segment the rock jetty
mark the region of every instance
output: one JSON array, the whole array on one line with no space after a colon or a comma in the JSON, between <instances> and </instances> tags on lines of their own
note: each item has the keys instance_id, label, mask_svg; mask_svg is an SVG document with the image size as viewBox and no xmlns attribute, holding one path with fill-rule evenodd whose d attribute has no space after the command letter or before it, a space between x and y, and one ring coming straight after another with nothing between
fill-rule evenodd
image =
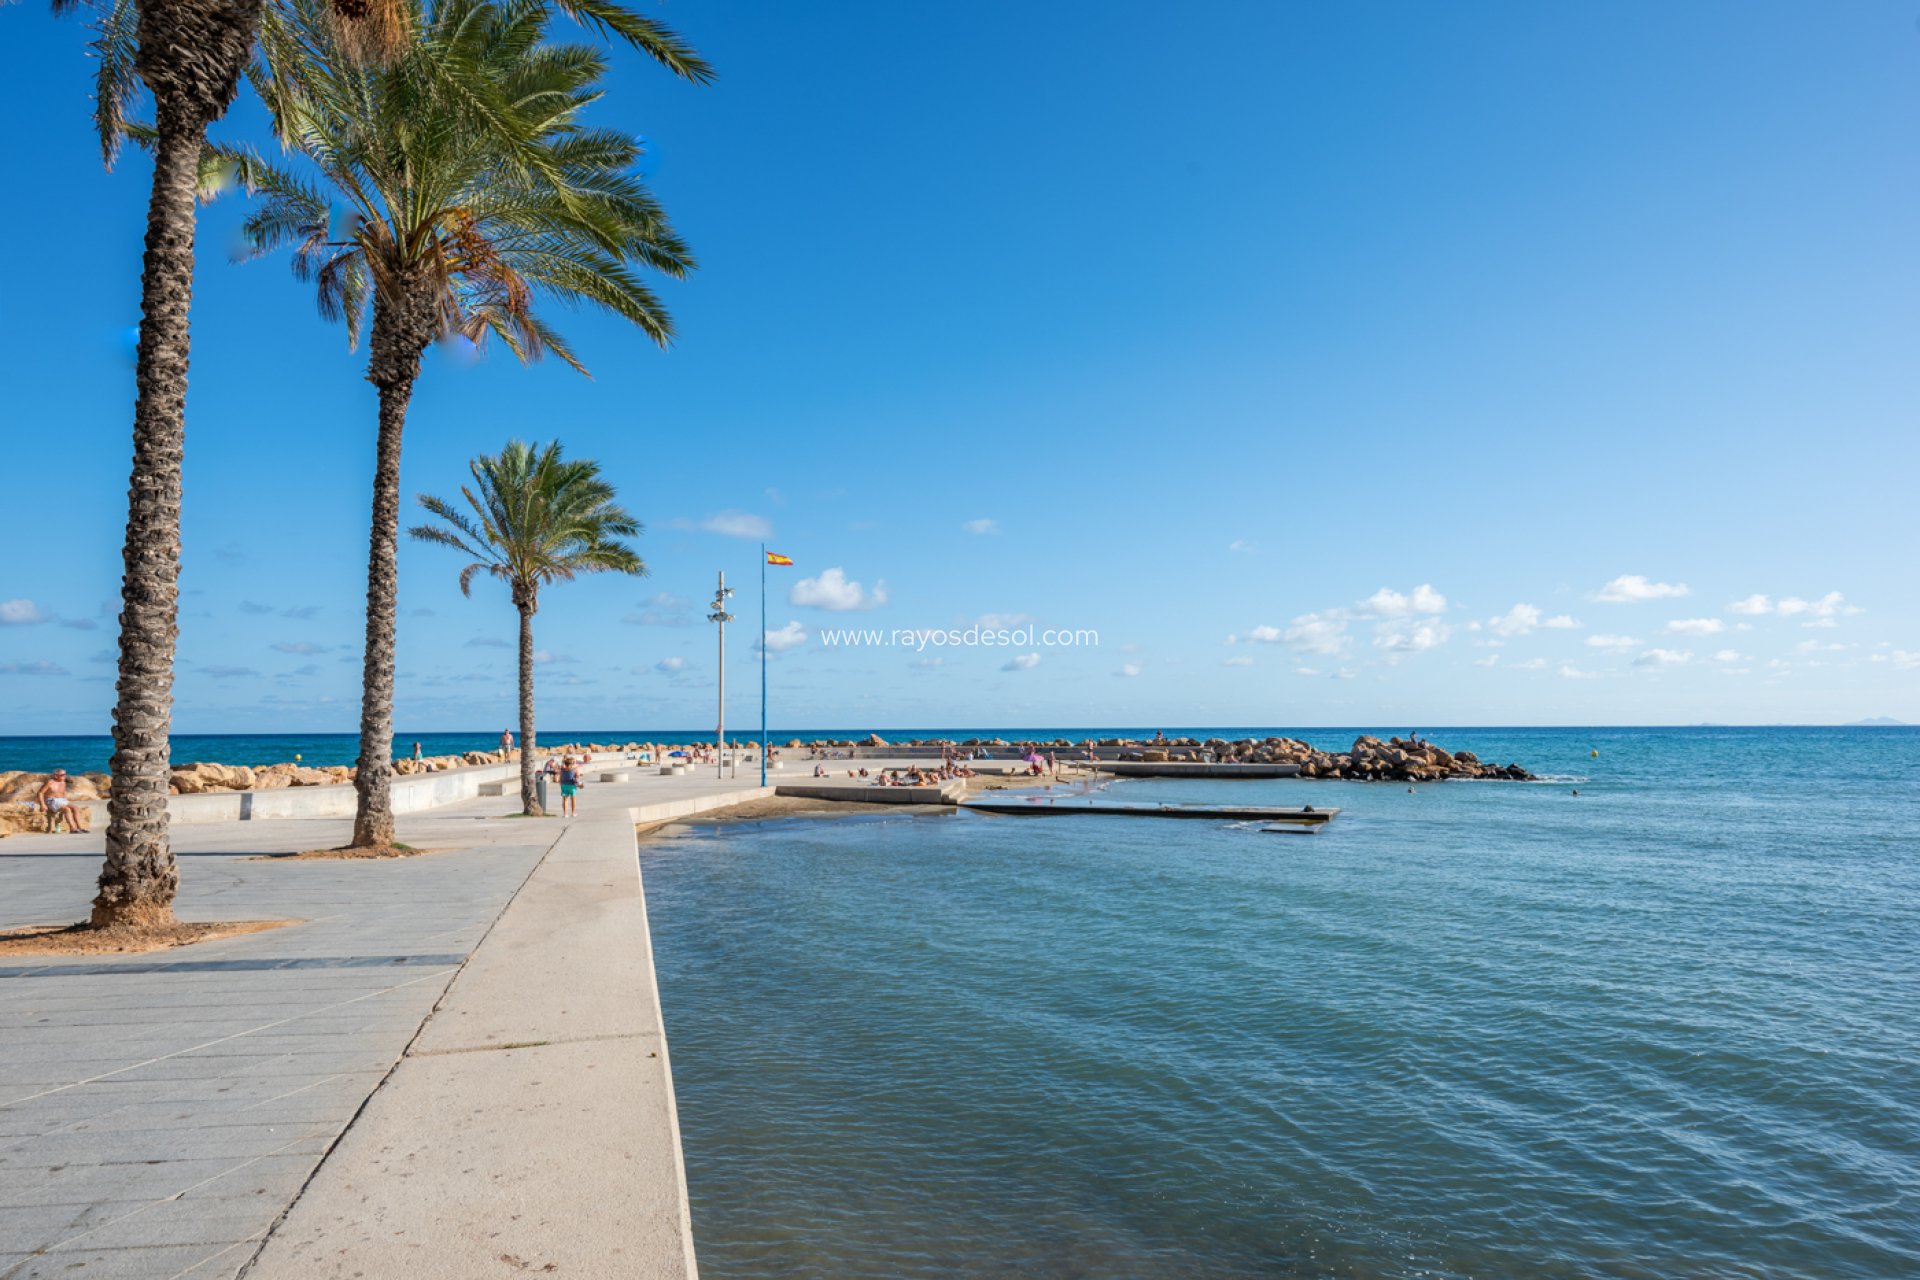
<instances>
[{"instance_id":1,"label":"rock jetty","mask_svg":"<svg viewBox=\"0 0 1920 1280\"><path fill-rule=\"evenodd\" d=\"M1272 737L1236 742L1184 739L1122 753L1120 759L1150 762L1199 761L1298 765L1301 778L1376 781L1431 782L1456 779L1529 781L1536 777L1518 763L1483 762L1471 751L1450 752L1430 742L1395 737L1385 740L1362 734L1346 752L1326 752L1298 739Z\"/></svg>"}]
</instances>

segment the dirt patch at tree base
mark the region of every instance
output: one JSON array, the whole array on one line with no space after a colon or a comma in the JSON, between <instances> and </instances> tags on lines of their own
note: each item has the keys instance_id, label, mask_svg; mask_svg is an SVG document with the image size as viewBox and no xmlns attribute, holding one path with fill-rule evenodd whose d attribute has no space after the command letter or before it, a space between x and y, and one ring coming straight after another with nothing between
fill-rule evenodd
<instances>
[{"instance_id":1,"label":"dirt patch at tree base","mask_svg":"<svg viewBox=\"0 0 1920 1280\"><path fill-rule=\"evenodd\" d=\"M437 849L423 849L399 843L390 845L372 846L352 846L287 853L258 855L250 860L273 861L298 860L351 860L407 858L445 852Z\"/></svg>"},{"instance_id":2,"label":"dirt patch at tree base","mask_svg":"<svg viewBox=\"0 0 1920 1280\"><path fill-rule=\"evenodd\" d=\"M294 920L193 923L178 922L156 926L96 928L87 923L33 926L0 932L0 957L132 953L148 952L260 932L301 922Z\"/></svg>"}]
</instances>

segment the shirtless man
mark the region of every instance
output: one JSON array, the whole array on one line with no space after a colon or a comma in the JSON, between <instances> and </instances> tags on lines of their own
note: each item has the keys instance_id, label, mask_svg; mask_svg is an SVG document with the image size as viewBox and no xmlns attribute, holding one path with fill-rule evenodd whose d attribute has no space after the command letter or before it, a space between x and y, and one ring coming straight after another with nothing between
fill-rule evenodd
<instances>
[{"instance_id":1,"label":"shirtless man","mask_svg":"<svg viewBox=\"0 0 1920 1280\"><path fill-rule=\"evenodd\" d=\"M66 770L56 768L43 783L36 796L37 801L46 813L49 833L53 832L61 821L65 823L68 833L86 833L84 813L68 799L67 792L68 784Z\"/></svg>"},{"instance_id":2,"label":"shirtless man","mask_svg":"<svg viewBox=\"0 0 1920 1280\"><path fill-rule=\"evenodd\" d=\"M510 757L512 756L514 740L511 730L503 730L500 740L500 751Z\"/></svg>"}]
</instances>

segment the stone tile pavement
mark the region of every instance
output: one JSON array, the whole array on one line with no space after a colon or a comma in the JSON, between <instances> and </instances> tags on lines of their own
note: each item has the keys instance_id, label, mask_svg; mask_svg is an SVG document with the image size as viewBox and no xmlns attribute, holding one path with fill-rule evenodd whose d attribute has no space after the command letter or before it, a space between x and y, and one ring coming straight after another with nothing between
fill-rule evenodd
<instances>
[{"instance_id":1,"label":"stone tile pavement","mask_svg":"<svg viewBox=\"0 0 1920 1280\"><path fill-rule=\"evenodd\" d=\"M416 1274L418 1251L383 1253L372 1225L401 1219L455 1238L491 1211L484 1159L510 1160L526 1194L580 1209L552 1213L530 1241L579 1261L627 1250L621 1273L691 1275L675 1126L629 817L647 822L760 795L757 769L719 780L710 768L674 778L635 768L629 781L588 785L579 822L510 818L514 797L484 797L399 819L400 838L434 853L402 860L293 861L262 856L343 844L351 825L344 818L177 824L172 831L183 877L177 912L185 920L298 919L288 927L147 955L0 961L0 1280L226 1280L261 1263L270 1274L314 1275L315 1249L343 1233L355 1243L337 1259L348 1275ZM0 840L0 927L83 919L102 857L98 835L20 836ZM595 1054L628 1085L615 1094L480 1092L495 1109L440 1114L465 1081L539 1072L543 1056ZM390 1178L380 1193L400 1201L368 1206L356 1186L398 1148L419 1153L428 1187ZM620 1163L620 1204L586 1206L598 1179L576 1154L597 1128L607 1167ZM568 830L579 832L483 954L496 957L465 980L466 965ZM443 1006L448 1023L417 1051L408 1050ZM812 773L808 764L768 778L797 781Z\"/></svg>"}]
</instances>

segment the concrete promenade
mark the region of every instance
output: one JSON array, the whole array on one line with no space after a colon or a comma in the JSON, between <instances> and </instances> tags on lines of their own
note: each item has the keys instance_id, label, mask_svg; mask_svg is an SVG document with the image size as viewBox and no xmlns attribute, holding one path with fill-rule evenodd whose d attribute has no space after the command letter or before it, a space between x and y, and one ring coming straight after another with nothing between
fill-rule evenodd
<instances>
[{"instance_id":1,"label":"concrete promenade","mask_svg":"<svg viewBox=\"0 0 1920 1280\"><path fill-rule=\"evenodd\" d=\"M146 955L0 960L0 1278L455 1277L518 1273L691 1278L694 1262L669 1068L652 963L633 827L768 795L744 766L738 780L715 780L711 768L672 778L635 768L629 781L589 785L578 820L512 818L514 797L481 797L399 819L400 839L433 852L403 860L347 861L262 858L343 843L350 823L338 818L201 823L174 828L183 881L177 911L184 920L298 919L285 928ZM96 834L0 839L0 927L83 918L102 854ZM799 781L811 765L769 776Z\"/></svg>"}]
</instances>

